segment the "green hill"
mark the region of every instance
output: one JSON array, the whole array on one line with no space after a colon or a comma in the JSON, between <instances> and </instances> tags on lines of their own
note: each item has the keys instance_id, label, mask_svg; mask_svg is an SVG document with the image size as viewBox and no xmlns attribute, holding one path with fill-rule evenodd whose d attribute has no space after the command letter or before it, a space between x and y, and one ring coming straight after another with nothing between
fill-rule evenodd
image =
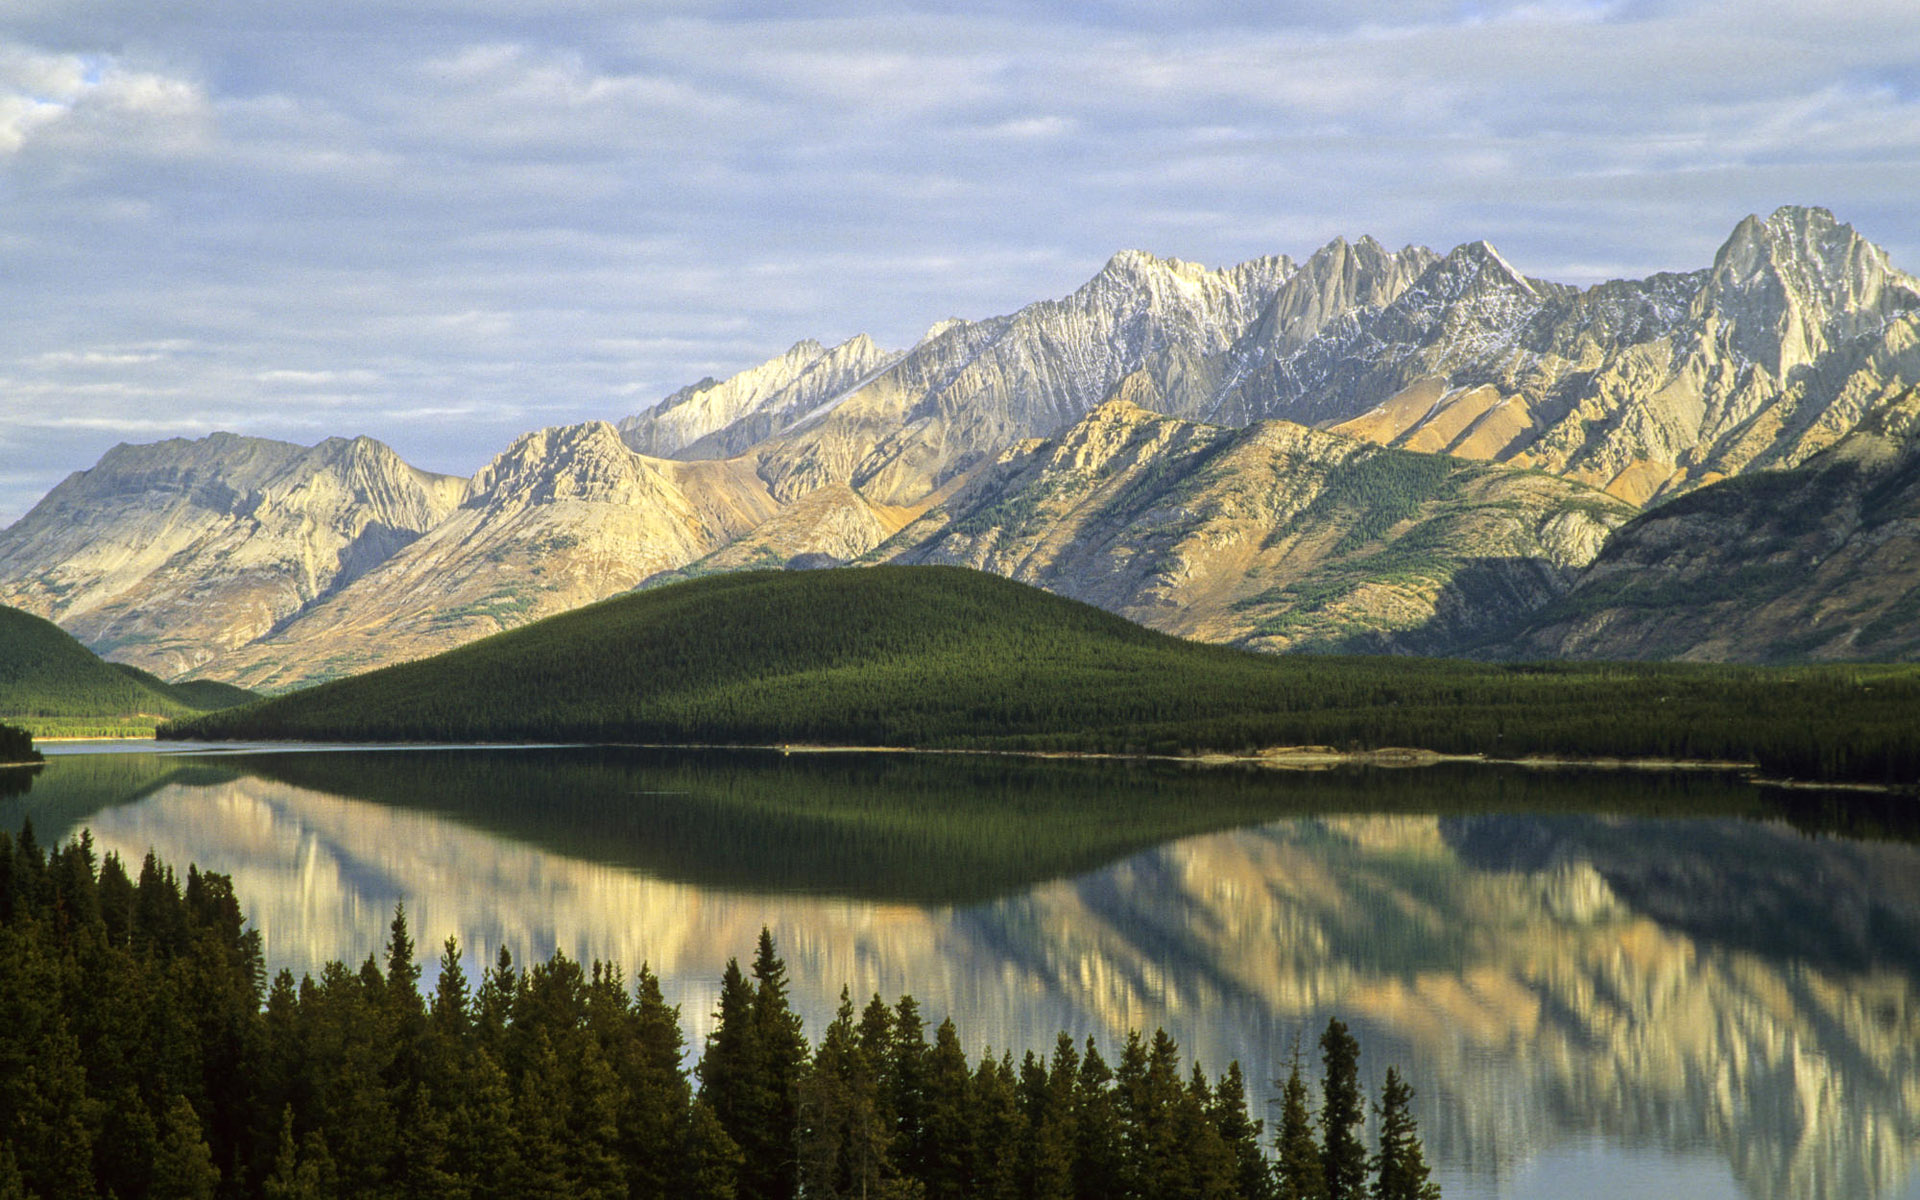
<instances>
[{"instance_id":1,"label":"green hill","mask_svg":"<svg viewBox=\"0 0 1920 1200\"><path fill-rule=\"evenodd\" d=\"M1157 752L1248 751L1277 745L1416 746L1452 753L1744 760L1799 778L1920 779L1920 743L1909 714L1920 709L1920 669L1895 666L1774 669L1662 664L1487 664L1428 659L1265 656L1169 638L1088 606L986 574L939 566L860 570L752 573L699 579L578 609L442 655L174 724L161 735L202 737L753 744L810 743L946 748Z\"/></svg>"},{"instance_id":2,"label":"green hill","mask_svg":"<svg viewBox=\"0 0 1920 1200\"><path fill-rule=\"evenodd\" d=\"M151 731L161 720L186 717L257 698L255 694L223 684L171 685L139 669L105 661L51 622L15 608L0 606L0 719L24 727L37 736L113 734Z\"/></svg>"}]
</instances>

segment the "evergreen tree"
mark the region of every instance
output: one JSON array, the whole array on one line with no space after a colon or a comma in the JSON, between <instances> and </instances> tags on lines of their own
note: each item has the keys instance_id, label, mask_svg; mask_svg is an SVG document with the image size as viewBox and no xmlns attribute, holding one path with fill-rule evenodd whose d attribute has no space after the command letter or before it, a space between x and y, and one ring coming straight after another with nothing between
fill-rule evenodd
<instances>
[{"instance_id":1,"label":"evergreen tree","mask_svg":"<svg viewBox=\"0 0 1920 1200\"><path fill-rule=\"evenodd\" d=\"M1121 1195L1124 1172L1121 1119L1113 1089L1114 1074L1101 1055L1093 1038L1088 1036L1080 1061L1075 1094L1074 1119L1076 1146L1074 1169L1074 1194L1078 1200L1102 1200L1106 1197Z\"/></svg>"},{"instance_id":2,"label":"evergreen tree","mask_svg":"<svg viewBox=\"0 0 1920 1200\"><path fill-rule=\"evenodd\" d=\"M1213 1121L1234 1160L1234 1176L1239 1195L1246 1200L1274 1200L1273 1172L1260 1146L1265 1122L1251 1118L1248 1108L1244 1077L1238 1061L1232 1061L1214 1090Z\"/></svg>"},{"instance_id":3,"label":"evergreen tree","mask_svg":"<svg viewBox=\"0 0 1920 1200\"><path fill-rule=\"evenodd\" d=\"M969 1200L1018 1200L1022 1182L1020 1174L1021 1148L1025 1140L1025 1125L1018 1100L1017 1085L1010 1057L996 1059L988 1048L972 1078L969 1111L971 1139L969 1149Z\"/></svg>"},{"instance_id":4,"label":"evergreen tree","mask_svg":"<svg viewBox=\"0 0 1920 1200\"><path fill-rule=\"evenodd\" d=\"M738 1175L742 1164L740 1151L721 1124L712 1107L702 1098L693 1101L679 1187L675 1194L688 1200L736 1200Z\"/></svg>"},{"instance_id":5,"label":"evergreen tree","mask_svg":"<svg viewBox=\"0 0 1920 1200\"><path fill-rule=\"evenodd\" d=\"M745 1140L737 1138L746 1157L740 1189L745 1200L793 1200L798 1188L797 1160L794 1152L797 1132L797 1085L808 1055L800 1017L790 1008L785 964L778 954L769 930L762 927L752 970L755 986L752 1011L755 1057L751 1095L755 1106L756 1128Z\"/></svg>"},{"instance_id":6,"label":"evergreen tree","mask_svg":"<svg viewBox=\"0 0 1920 1200\"><path fill-rule=\"evenodd\" d=\"M757 1114L751 1093L757 1052L757 1039L753 1019L753 991L735 959L729 959L722 977L714 1023L696 1070L700 1083L700 1096L729 1138L745 1155L745 1139L751 1137L750 1127Z\"/></svg>"},{"instance_id":7,"label":"evergreen tree","mask_svg":"<svg viewBox=\"0 0 1920 1200\"><path fill-rule=\"evenodd\" d=\"M1187 1089L1177 1104L1175 1125L1181 1181L1173 1195L1184 1195L1197 1200L1241 1200L1238 1173L1240 1164L1233 1149L1222 1136L1216 1117L1214 1092L1201 1065L1195 1062Z\"/></svg>"},{"instance_id":8,"label":"evergreen tree","mask_svg":"<svg viewBox=\"0 0 1920 1200\"><path fill-rule=\"evenodd\" d=\"M1276 1158L1274 1168L1277 1200L1325 1200L1326 1190L1320 1148L1314 1133L1313 1117L1308 1108L1308 1086L1303 1076L1301 1047L1297 1035L1292 1050L1290 1070L1282 1088L1280 1121L1275 1138Z\"/></svg>"},{"instance_id":9,"label":"evergreen tree","mask_svg":"<svg viewBox=\"0 0 1920 1200\"><path fill-rule=\"evenodd\" d=\"M214 1165L211 1152L202 1134L201 1124L191 1105L184 1097L176 1096L164 1111L154 1162L149 1194L152 1200L212 1200L221 1175Z\"/></svg>"},{"instance_id":10,"label":"evergreen tree","mask_svg":"<svg viewBox=\"0 0 1920 1200\"><path fill-rule=\"evenodd\" d=\"M1440 1189L1430 1178L1411 1108L1413 1089L1400 1078L1395 1068L1388 1067L1377 1111L1380 1120L1379 1149L1373 1161L1375 1177L1371 1200L1440 1200Z\"/></svg>"},{"instance_id":11,"label":"evergreen tree","mask_svg":"<svg viewBox=\"0 0 1920 1200\"><path fill-rule=\"evenodd\" d=\"M1332 1018L1320 1040L1324 1073L1322 1083L1322 1103L1319 1119L1322 1135L1321 1158L1326 1200L1361 1200L1365 1193L1368 1159L1361 1137L1366 1107L1358 1077L1358 1044L1341 1021Z\"/></svg>"},{"instance_id":12,"label":"evergreen tree","mask_svg":"<svg viewBox=\"0 0 1920 1200\"><path fill-rule=\"evenodd\" d=\"M895 1006L892 1024L890 1061L886 1073L888 1106L894 1118L894 1154L904 1173L916 1179L922 1178L924 1165L919 1156L924 1143L923 1130L927 1105L926 1084L929 1051L925 1038L924 1024L917 1003L911 995L902 995Z\"/></svg>"},{"instance_id":13,"label":"evergreen tree","mask_svg":"<svg viewBox=\"0 0 1920 1200\"><path fill-rule=\"evenodd\" d=\"M972 1137L970 1110L971 1079L955 1026L949 1017L936 1029L934 1041L926 1060L925 1110L920 1143L914 1156L919 1178L924 1182L929 1200L963 1200L970 1195L969 1159Z\"/></svg>"},{"instance_id":14,"label":"evergreen tree","mask_svg":"<svg viewBox=\"0 0 1920 1200\"><path fill-rule=\"evenodd\" d=\"M430 1010L432 1025L439 1036L457 1042L464 1040L468 1031L470 1019L470 997L468 981L464 971L458 939L450 934L443 944L439 973Z\"/></svg>"}]
</instances>

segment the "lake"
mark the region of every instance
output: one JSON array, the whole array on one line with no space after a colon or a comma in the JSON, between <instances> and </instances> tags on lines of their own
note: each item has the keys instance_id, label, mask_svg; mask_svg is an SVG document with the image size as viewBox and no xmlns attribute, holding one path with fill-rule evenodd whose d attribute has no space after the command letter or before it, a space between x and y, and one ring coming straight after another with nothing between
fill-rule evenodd
<instances>
[{"instance_id":1,"label":"lake","mask_svg":"<svg viewBox=\"0 0 1920 1200\"><path fill-rule=\"evenodd\" d=\"M0 825L31 815L43 842L89 828L99 850L230 873L273 967L305 971L378 952L397 899L423 949L457 934L473 974L504 944L523 962L554 950L654 968L693 1039L706 1033L721 971L770 927L790 968L796 1005L817 1035L847 984L856 998L912 992L932 1020L951 1014L970 1046L1046 1050L1059 1029L1113 1043L1132 1028L1165 1027L1212 1071L1237 1058L1258 1083L1338 1014L1360 1037L1369 1090L1395 1064L1420 1088L1415 1110L1448 1197L1920 1198L1920 819L1910 798L1763 788L1726 773L1446 766L1287 771L1238 766L929 755L492 748L214 751L147 745L55 755L25 793L0 798Z\"/></svg>"}]
</instances>

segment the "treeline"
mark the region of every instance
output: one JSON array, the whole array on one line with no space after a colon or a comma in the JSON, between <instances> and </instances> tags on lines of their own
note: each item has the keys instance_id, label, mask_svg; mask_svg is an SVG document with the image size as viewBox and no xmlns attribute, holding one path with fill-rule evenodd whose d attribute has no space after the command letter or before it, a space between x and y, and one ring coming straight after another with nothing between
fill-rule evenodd
<instances>
[{"instance_id":1,"label":"treeline","mask_svg":"<svg viewBox=\"0 0 1920 1200\"><path fill-rule=\"evenodd\" d=\"M0 765L11 765L27 763L38 763L44 761L43 755L34 747L32 736L27 730L0 722Z\"/></svg>"},{"instance_id":2,"label":"treeline","mask_svg":"<svg viewBox=\"0 0 1920 1200\"><path fill-rule=\"evenodd\" d=\"M161 736L359 741L557 741L744 745L786 743L1183 754L1309 744L1356 750L1405 745L1458 754L1728 760L1796 778L1890 782L1920 781L1920 671L1911 666L1736 667L1683 664L1500 664L1385 657L1264 656L1169 638L1102 611L983 573L940 567L883 567L861 570L732 574L673 585L575 610L441 655L164 727Z\"/></svg>"},{"instance_id":3,"label":"treeline","mask_svg":"<svg viewBox=\"0 0 1920 1200\"><path fill-rule=\"evenodd\" d=\"M257 699L257 694L226 684L203 682L173 685L130 665L106 662L54 623L15 608L0 605L0 716L43 736L113 736L152 730L162 718L187 716Z\"/></svg>"},{"instance_id":4,"label":"treeline","mask_svg":"<svg viewBox=\"0 0 1920 1200\"><path fill-rule=\"evenodd\" d=\"M295 981L287 971L266 982L258 934L246 929L229 879L190 868L184 883L150 854L135 876L112 854L97 862L86 834L47 854L27 824L16 838L0 834L0 1196L308 1200L319 1197L788 1199L826 1197L1021 1200L1429 1199L1435 1196L1409 1111L1410 1089L1390 1070L1378 1107L1377 1149L1368 1152L1355 1039L1335 1020L1320 1041L1324 1071L1317 1119L1310 1111L1297 1047L1271 1155L1237 1063L1216 1079L1185 1065L1167 1034L1130 1037L1110 1066L1094 1042L1061 1037L1050 1055L968 1057L950 1019L930 1034L912 997L855 1008L848 997L815 1045L789 1004L785 967L764 931L749 972L730 961L700 1065L688 1073L679 1015L645 966L631 982L613 965L583 966L560 953L523 971L504 950L472 987L450 938L431 994L425 994L403 910L396 911L383 957Z\"/></svg>"}]
</instances>

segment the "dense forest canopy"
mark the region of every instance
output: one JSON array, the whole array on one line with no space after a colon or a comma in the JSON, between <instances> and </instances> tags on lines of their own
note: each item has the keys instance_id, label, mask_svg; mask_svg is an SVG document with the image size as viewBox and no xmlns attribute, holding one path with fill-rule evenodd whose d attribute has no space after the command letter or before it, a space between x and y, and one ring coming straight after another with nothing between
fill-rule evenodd
<instances>
[{"instance_id":1,"label":"dense forest canopy","mask_svg":"<svg viewBox=\"0 0 1920 1200\"><path fill-rule=\"evenodd\" d=\"M134 667L105 661L53 623L16 608L0 605L0 717L39 735L86 736L150 731L162 718L183 717L257 699L256 694L227 684L200 682L173 685Z\"/></svg>"},{"instance_id":2,"label":"dense forest canopy","mask_svg":"<svg viewBox=\"0 0 1920 1200\"><path fill-rule=\"evenodd\" d=\"M968 1053L950 1019L932 1028L910 995L857 1008L849 995L818 1040L809 1040L789 1003L786 968L764 930L747 971L730 961L721 982L715 1026L690 1074L680 1017L645 964L631 980L616 964L576 962L560 952L523 970L504 949L473 987L451 938L427 995L403 907L394 913L384 954L353 969L338 962L296 982L285 970L267 983L258 935L246 928L229 878L190 867L184 882L150 854L134 874L113 854L97 861L86 833L46 853L29 825L0 845L0 1197L78 1198L551 1197L746 1200L846 1197L1009 1200L1269 1200L1305 1194L1331 1200L1428 1200L1435 1195L1410 1113L1411 1090L1391 1071L1378 1101L1376 1149L1366 1147L1369 1108L1358 1082L1358 1044L1336 1019L1321 1038L1321 1105L1310 1114L1297 1046L1271 1154L1239 1063L1212 1077L1163 1033L1128 1036L1110 1066L1097 1041L1061 1035L1049 1054Z\"/></svg>"},{"instance_id":3,"label":"dense forest canopy","mask_svg":"<svg viewBox=\"0 0 1920 1200\"><path fill-rule=\"evenodd\" d=\"M1387 657L1266 656L1172 639L1091 607L983 573L943 567L886 567L845 571L748 573L695 580L603 602L423 660L170 725L163 737L754 744L813 743L979 749L1166 753L1251 752L1274 746L1417 747L1444 753L1734 761L1795 778L1909 782L1920 779L1920 670L1909 666L1736 667L1683 664L1493 664Z\"/></svg>"}]
</instances>

